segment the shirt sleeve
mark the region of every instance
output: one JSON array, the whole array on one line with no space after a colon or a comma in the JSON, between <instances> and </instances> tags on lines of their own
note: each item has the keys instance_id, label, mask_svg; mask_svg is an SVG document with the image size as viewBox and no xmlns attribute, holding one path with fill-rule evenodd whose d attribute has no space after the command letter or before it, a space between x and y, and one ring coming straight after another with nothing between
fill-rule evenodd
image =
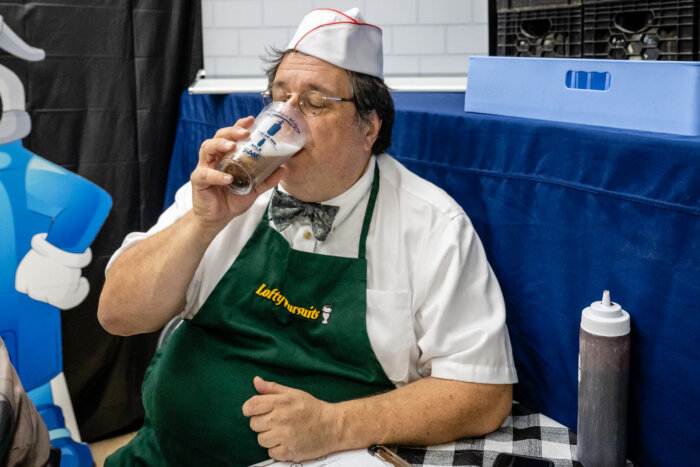
<instances>
[{"instance_id":1,"label":"shirt sleeve","mask_svg":"<svg viewBox=\"0 0 700 467\"><path fill-rule=\"evenodd\" d=\"M448 223L434 230L430 242L426 242L418 262L419 267L415 272L417 288L414 295L416 338L420 353L418 361L418 371L420 375L482 383L516 383L517 379L509 337L505 322L505 304L498 282L487 260L482 244L466 214L461 213L451 218Z\"/></svg>"}]
</instances>

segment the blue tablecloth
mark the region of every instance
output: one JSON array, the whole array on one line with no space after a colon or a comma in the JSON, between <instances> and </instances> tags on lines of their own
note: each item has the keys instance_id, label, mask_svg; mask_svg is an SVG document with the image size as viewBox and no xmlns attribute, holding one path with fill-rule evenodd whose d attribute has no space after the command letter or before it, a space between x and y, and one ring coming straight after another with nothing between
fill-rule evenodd
<instances>
[{"instance_id":1,"label":"blue tablecloth","mask_svg":"<svg viewBox=\"0 0 700 467\"><path fill-rule=\"evenodd\" d=\"M515 390L515 399L575 430L577 411L577 371L578 337L581 310L610 289L612 298L632 315L632 342L630 380L629 459L644 465L695 465L700 449L700 389L700 352L697 347L700 325L696 314L700 309L700 138L620 130L463 112L463 93L394 93L397 112L391 154L415 172L444 188L464 207L480 235L507 302L508 324L520 380ZM187 180L196 163L199 145L220 127L231 125L239 118L259 112L261 105L256 94L209 96L183 94L166 200L169 204L176 189Z\"/></svg>"}]
</instances>

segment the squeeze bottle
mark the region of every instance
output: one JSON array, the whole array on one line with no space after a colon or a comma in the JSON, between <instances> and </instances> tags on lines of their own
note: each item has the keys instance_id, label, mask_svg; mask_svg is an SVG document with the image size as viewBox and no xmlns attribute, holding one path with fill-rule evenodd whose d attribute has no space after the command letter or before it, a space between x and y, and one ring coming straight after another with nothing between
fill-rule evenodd
<instances>
[{"instance_id":1,"label":"squeeze bottle","mask_svg":"<svg viewBox=\"0 0 700 467\"><path fill-rule=\"evenodd\" d=\"M578 386L577 459L586 467L616 467L625 465L626 459L630 334L630 316L619 304L611 302L609 292L605 290L601 301L593 303L582 311L580 335Z\"/></svg>"}]
</instances>

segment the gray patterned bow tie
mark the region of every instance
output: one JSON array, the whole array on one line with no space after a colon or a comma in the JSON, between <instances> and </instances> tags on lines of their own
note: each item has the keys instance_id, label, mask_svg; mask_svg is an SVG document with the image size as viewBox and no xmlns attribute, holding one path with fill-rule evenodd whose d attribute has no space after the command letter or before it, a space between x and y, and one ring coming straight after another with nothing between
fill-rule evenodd
<instances>
[{"instance_id":1,"label":"gray patterned bow tie","mask_svg":"<svg viewBox=\"0 0 700 467\"><path fill-rule=\"evenodd\" d=\"M275 187L271 199L269 210L269 217L281 232L294 222L299 216L307 216L310 220L314 237L319 241L325 241L331 229L335 216L339 210L338 206L325 205L313 202L303 202L285 193L281 192Z\"/></svg>"}]
</instances>

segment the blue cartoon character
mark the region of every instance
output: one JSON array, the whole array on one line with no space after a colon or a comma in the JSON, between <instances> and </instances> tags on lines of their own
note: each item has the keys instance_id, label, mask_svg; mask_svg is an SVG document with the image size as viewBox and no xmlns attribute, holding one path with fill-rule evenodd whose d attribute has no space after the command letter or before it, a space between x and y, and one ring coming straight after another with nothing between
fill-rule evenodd
<instances>
[{"instance_id":1,"label":"blue cartoon character","mask_svg":"<svg viewBox=\"0 0 700 467\"><path fill-rule=\"evenodd\" d=\"M75 441L79 437L62 369L62 352L60 311L72 308L81 303L88 294L89 284L80 271L91 261L90 246L111 209L111 197L94 184L32 153L23 147L21 140L30 133L31 123L25 108L23 86L17 75L0 65L0 96L2 100L2 113L0 117L0 333L24 387L47 424L53 446L61 448L63 466L92 466L93 462L88 446ZM44 59L44 51L28 46L6 25L0 15L0 48L22 59L35 61Z\"/></svg>"}]
</instances>

